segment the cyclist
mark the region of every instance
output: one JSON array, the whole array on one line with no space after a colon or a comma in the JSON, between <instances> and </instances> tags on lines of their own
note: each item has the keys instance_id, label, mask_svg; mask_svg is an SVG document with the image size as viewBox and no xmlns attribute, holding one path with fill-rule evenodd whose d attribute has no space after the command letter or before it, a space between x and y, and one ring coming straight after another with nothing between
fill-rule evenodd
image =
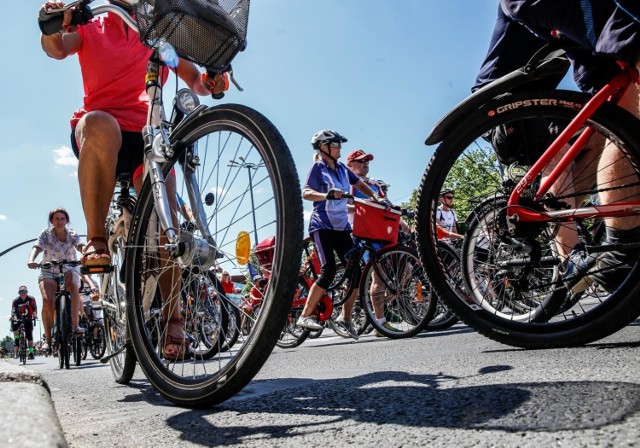
<instances>
[{"instance_id":1,"label":"cyclist","mask_svg":"<svg viewBox=\"0 0 640 448\"><path fill-rule=\"evenodd\" d=\"M574 77L578 86L586 92L598 91L619 69L616 60L640 67L640 3L632 0L501 0L488 54L479 72L475 88L480 87L526 64L530 57L553 36L563 35L581 48L572 50L567 54L574 64ZM637 255L618 251L609 251L593 257L576 247L566 265L565 278L569 279L578 272L584 273L593 267L593 271L573 288L573 292L579 292L595 281L610 291L616 288L626 276L630 268L630 262ZM615 185L617 180L633 174L633 169L628 163L620 161L625 158L614 145L607 145L602 154L597 175L599 184ZM640 217L617 217L606 219L606 236L609 243L636 243L640 235ZM640 95L637 84L632 83L618 104L640 119ZM599 199L605 204L623 200L630 200L640 195L637 186L603 192ZM557 235L562 244L570 249L577 240L575 229L564 227L565 235ZM531 130L520 130L524 134L532 134ZM500 139L508 142L510 138Z\"/></svg>"},{"instance_id":2,"label":"cyclist","mask_svg":"<svg viewBox=\"0 0 640 448\"><path fill-rule=\"evenodd\" d=\"M48 217L50 226L42 231L38 237L36 243L31 250L27 264L30 269L34 269L38 266L35 261L39 254L44 252L42 263L49 262L53 260L62 261L73 261L77 260L76 250L82 252L83 246L77 233L68 227L69 219L69 213L63 208L57 208L50 211ZM42 268L39 278L39 285L43 300L42 318L49 348L51 351L51 331L54 319L56 288L57 290L57 271ZM82 300L79 294L80 275L78 267L64 266L66 290L71 293L72 317L72 329L78 333L84 333L84 329L78 325L82 306Z\"/></svg>"},{"instance_id":3,"label":"cyclist","mask_svg":"<svg viewBox=\"0 0 640 448\"><path fill-rule=\"evenodd\" d=\"M83 106L74 113L71 122L71 145L79 161L79 180L80 194L86 220L88 241L81 260L86 265L107 266L110 260L104 225L117 175L126 172L133 173L133 186L139 194L142 184L143 141L141 131L146 122L149 100L145 90L146 65L153 50L145 47L119 16L111 13L92 20L87 25L71 26L72 12L65 10L62 33L41 37L41 45L47 55L56 59L63 59L74 54L78 54L85 92ZM174 71L197 95L219 93L229 88L227 75L202 76L196 65L180 58ZM185 336L179 306L163 306L163 320L168 324L168 336L165 340L164 355L170 360L184 357ZM172 303L180 301L179 295L170 293L180 289L174 287L172 280L180 276L168 269L159 282L162 296ZM177 210L174 176L169 175L166 182L171 210ZM51 1L42 6L40 14L44 15L45 8L58 9L65 7L63 2ZM108 0L132 14L133 10L129 3L117 0ZM160 82L165 82L169 73L164 73Z\"/></svg>"},{"instance_id":4,"label":"cyclist","mask_svg":"<svg viewBox=\"0 0 640 448\"><path fill-rule=\"evenodd\" d=\"M32 296L28 295L28 290L26 286L20 286L18 290L19 296L14 299L12 303L11 319L12 325L12 331L14 332L15 346L17 349L19 346L19 335L18 330L21 322L24 322L24 327L27 341L28 341L28 359L34 359L33 334L33 322L37 317L37 306L35 298Z\"/></svg>"},{"instance_id":5,"label":"cyclist","mask_svg":"<svg viewBox=\"0 0 640 448\"><path fill-rule=\"evenodd\" d=\"M305 306L297 323L299 326L318 331L322 327L313 314L319 301L333 281L336 273L335 252L342 262L346 264L345 255L354 245L351 236L351 227L348 220L347 201L342 194L354 186L368 197L376 197L375 192L341 162L337 161L341 155L341 146L348 140L334 130L321 130L312 135L311 144L316 153L314 155L314 163L310 169L303 190L303 199L314 202L309 227L309 232L317 249L321 268L319 277L311 287ZM344 328L354 339L359 339L351 318L351 312L358 292L357 288L344 304L341 316L336 320L336 324Z\"/></svg>"},{"instance_id":6,"label":"cyclist","mask_svg":"<svg viewBox=\"0 0 640 448\"><path fill-rule=\"evenodd\" d=\"M454 190L450 189L445 189L440 192L440 204L437 209L436 216L437 224L445 230L451 232L457 232L457 224L458 219L453 207L453 203L455 196Z\"/></svg>"},{"instance_id":7,"label":"cyclist","mask_svg":"<svg viewBox=\"0 0 640 448\"><path fill-rule=\"evenodd\" d=\"M96 323L102 321L101 310L94 310L93 303L100 300L100 291L97 284L93 280L90 275L82 275L79 289L83 304L83 314L89 323ZM99 332L98 326L94 326L92 336L95 342L98 338Z\"/></svg>"}]
</instances>

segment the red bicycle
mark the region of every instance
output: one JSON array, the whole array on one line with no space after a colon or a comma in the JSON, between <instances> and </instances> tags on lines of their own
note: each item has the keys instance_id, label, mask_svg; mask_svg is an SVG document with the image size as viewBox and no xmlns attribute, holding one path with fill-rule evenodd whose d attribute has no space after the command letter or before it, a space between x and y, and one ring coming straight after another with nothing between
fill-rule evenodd
<instances>
[{"instance_id":1,"label":"red bicycle","mask_svg":"<svg viewBox=\"0 0 640 448\"><path fill-rule=\"evenodd\" d=\"M626 67L594 96L572 91L526 91L529 83L565 72L569 64L562 50L549 46L539 52L526 66L477 91L441 120L428 137L426 144L439 143L420 184L417 227L420 252L436 292L463 321L491 339L518 347L537 348L579 345L605 337L625 326L640 314L640 270L637 263L640 241L611 242L605 235L605 224L635 220L640 213L640 121L616 104L627 87L639 79L635 68ZM455 188L458 200L457 215L468 215L468 225L461 253L461 274L465 285L456 282L437 248L435 209L442 188ZM625 262L602 267L598 260L605 252L614 252ZM613 285L594 280L596 273L619 276ZM534 155L529 160L520 156L505 161L504 145L515 154Z\"/></svg>"}]
</instances>

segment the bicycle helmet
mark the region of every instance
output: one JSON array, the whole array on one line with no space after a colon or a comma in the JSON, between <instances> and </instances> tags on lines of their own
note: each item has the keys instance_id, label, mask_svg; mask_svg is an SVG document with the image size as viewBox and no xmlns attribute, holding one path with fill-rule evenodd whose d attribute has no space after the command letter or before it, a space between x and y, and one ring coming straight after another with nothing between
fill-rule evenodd
<instances>
[{"instance_id":1,"label":"bicycle helmet","mask_svg":"<svg viewBox=\"0 0 640 448\"><path fill-rule=\"evenodd\" d=\"M446 189L441 190L440 195L441 197L445 195L450 193L451 194L455 195L455 191L453 189L449 188L444 188Z\"/></svg>"},{"instance_id":2,"label":"bicycle helmet","mask_svg":"<svg viewBox=\"0 0 640 448\"><path fill-rule=\"evenodd\" d=\"M315 133L312 137L311 142L313 149L317 149L320 144L330 142L335 142L344 143L349 140L335 131L326 129L328 130L321 130Z\"/></svg>"}]
</instances>

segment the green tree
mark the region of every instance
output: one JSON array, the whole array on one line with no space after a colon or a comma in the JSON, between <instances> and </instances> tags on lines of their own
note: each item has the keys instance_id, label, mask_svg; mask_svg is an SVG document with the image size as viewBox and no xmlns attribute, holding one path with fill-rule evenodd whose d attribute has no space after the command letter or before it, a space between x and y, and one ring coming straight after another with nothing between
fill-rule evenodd
<instances>
[{"instance_id":1,"label":"green tree","mask_svg":"<svg viewBox=\"0 0 640 448\"><path fill-rule=\"evenodd\" d=\"M502 181L501 171L502 167L498 161L494 152L488 142L486 146L477 146L467 150L458 158L449 172L441 189L450 188L455 190L455 201L454 205L459 221L463 222L479 202L492 195L500 189ZM418 189L412 192L408 202L402 204L403 207L415 209L417 202Z\"/></svg>"}]
</instances>

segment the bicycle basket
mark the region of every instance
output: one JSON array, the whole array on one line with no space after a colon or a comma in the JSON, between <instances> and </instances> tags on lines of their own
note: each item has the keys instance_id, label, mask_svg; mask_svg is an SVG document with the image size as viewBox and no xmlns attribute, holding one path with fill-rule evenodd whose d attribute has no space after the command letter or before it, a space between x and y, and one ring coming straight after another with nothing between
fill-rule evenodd
<instances>
[{"instance_id":1,"label":"bicycle basket","mask_svg":"<svg viewBox=\"0 0 640 448\"><path fill-rule=\"evenodd\" d=\"M382 241L397 244L399 224L401 215L401 211L396 207L390 207L374 202L359 199L355 199L355 206L353 232L355 237L371 240Z\"/></svg>"},{"instance_id":2,"label":"bicycle basket","mask_svg":"<svg viewBox=\"0 0 640 448\"><path fill-rule=\"evenodd\" d=\"M245 48L250 0L140 0L135 6L135 17L138 24L141 42L147 47L154 48L165 42L173 46L178 55L210 70L217 72L225 70L238 52Z\"/></svg>"}]
</instances>

